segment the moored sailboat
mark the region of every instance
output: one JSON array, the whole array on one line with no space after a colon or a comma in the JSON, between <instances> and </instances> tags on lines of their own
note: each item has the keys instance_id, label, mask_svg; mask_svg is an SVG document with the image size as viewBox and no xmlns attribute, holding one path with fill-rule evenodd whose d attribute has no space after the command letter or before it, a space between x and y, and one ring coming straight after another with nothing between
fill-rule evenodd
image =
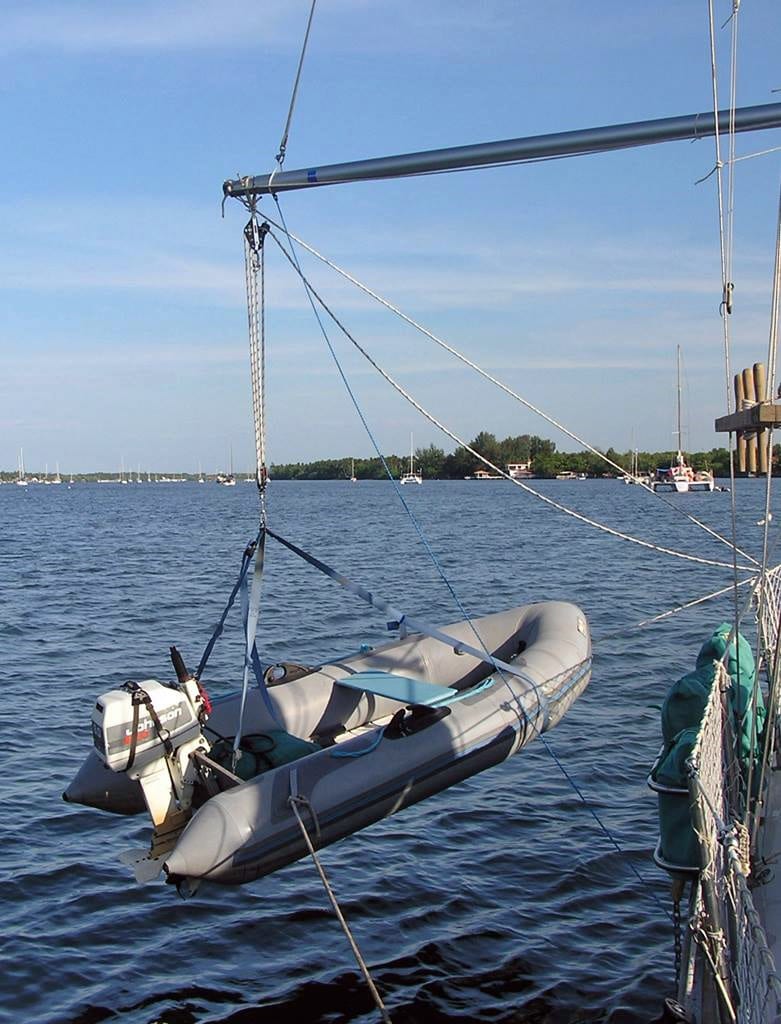
<instances>
[{"instance_id":1,"label":"moored sailboat","mask_svg":"<svg viewBox=\"0 0 781 1024\"><path fill-rule=\"evenodd\" d=\"M24 487L28 486L28 481L27 481L24 467L23 454L23 450L20 448L18 459L17 478L15 482L18 486L22 486Z\"/></svg>"},{"instance_id":2,"label":"moored sailboat","mask_svg":"<svg viewBox=\"0 0 781 1024\"><path fill-rule=\"evenodd\" d=\"M413 436L411 433L410 438L410 447L409 466L408 471L401 476L400 480L400 484L422 484L422 474L415 469L415 461Z\"/></svg>"},{"instance_id":3,"label":"moored sailboat","mask_svg":"<svg viewBox=\"0 0 781 1024\"><path fill-rule=\"evenodd\" d=\"M713 473L707 470L695 471L687 462L682 450L681 350L679 345L677 349L677 431L678 445L673 464L669 467L657 470L650 484L654 491L673 491L677 493L704 491L713 492L715 488Z\"/></svg>"}]
</instances>

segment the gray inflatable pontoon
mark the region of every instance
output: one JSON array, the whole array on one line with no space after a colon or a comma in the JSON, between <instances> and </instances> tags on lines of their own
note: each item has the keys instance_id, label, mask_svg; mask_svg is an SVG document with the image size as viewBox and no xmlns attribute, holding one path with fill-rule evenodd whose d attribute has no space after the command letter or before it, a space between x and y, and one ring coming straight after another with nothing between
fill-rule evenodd
<instances>
[{"instance_id":1,"label":"gray inflatable pontoon","mask_svg":"<svg viewBox=\"0 0 781 1024\"><path fill-rule=\"evenodd\" d=\"M154 877L162 867L168 879L186 891L202 880L237 885L261 877L308 854L299 818L318 849L500 762L555 725L588 684L591 670L591 640L584 614L573 604L545 601L443 628L455 645L417 634L312 670L288 667L276 670L265 693L255 687L247 696L240 728L241 694L216 701L207 719L197 682L190 680L176 690L151 680L100 697L93 715L95 748L64 795L66 800L125 814L148 809L156 826L152 849L135 859L137 878ZM237 730L242 737L238 762L229 756ZM482 646L494 657L491 665L470 652ZM496 662L506 662L514 672L497 670Z\"/></svg>"}]
</instances>

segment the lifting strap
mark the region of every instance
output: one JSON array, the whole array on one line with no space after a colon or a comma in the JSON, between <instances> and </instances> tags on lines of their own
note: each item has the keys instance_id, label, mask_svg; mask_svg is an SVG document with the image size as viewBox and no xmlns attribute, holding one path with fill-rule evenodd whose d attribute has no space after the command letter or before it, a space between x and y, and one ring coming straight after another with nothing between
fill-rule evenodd
<instances>
[{"instance_id":1,"label":"lifting strap","mask_svg":"<svg viewBox=\"0 0 781 1024\"><path fill-rule=\"evenodd\" d=\"M400 629L403 637L410 631L420 633L439 641L459 653L468 654L490 665L500 672L521 679L534 693L544 720L538 730L543 733L547 728L549 720L549 706L536 681L518 667L495 657L486 650L475 647L451 636L439 629L406 615L387 602L329 566L267 528L266 533L324 574L338 583L349 592L392 618L386 623L389 630ZM525 717L526 713L519 703L519 707Z\"/></svg>"},{"instance_id":2,"label":"lifting strap","mask_svg":"<svg viewBox=\"0 0 781 1024\"><path fill-rule=\"evenodd\" d=\"M252 561L252 557L260 540L260 533L257 538L248 544L243 553L240 572L224 610L204 651L194 675L195 680L200 681L216 642L222 634L227 617L244 582Z\"/></svg>"},{"instance_id":3,"label":"lifting strap","mask_svg":"<svg viewBox=\"0 0 781 1024\"><path fill-rule=\"evenodd\" d=\"M251 588L248 592L246 572L241 581L241 599L245 644L244 666L241 699L238 724L233 746L233 771L241 755L240 745L243 734L244 715L249 685L250 672L253 673L265 705L272 719L279 727L283 728L276 709L269 695L255 642L260 606L261 589L265 552L265 541L267 529L262 527L259 534L255 554L255 561Z\"/></svg>"}]
</instances>

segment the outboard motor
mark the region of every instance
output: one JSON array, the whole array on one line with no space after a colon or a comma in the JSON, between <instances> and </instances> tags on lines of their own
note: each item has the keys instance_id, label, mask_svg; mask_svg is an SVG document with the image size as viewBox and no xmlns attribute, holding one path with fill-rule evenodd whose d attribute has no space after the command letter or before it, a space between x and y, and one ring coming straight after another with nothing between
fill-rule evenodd
<instances>
[{"instance_id":1,"label":"outboard motor","mask_svg":"<svg viewBox=\"0 0 781 1024\"><path fill-rule=\"evenodd\" d=\"M201 732L207 713L204 697L195 678L187 678L174 688L154 680L126 683L123 687L103 694L96 703L92 716L93 741L98 756L111 771L124 774L140 783L145 801L155 827L155 834L148 858L155 859L172 846L191 813L193 790L198 775L191 756L197 750L207 753L210 745Z\"/></svg>"}]
</instances>

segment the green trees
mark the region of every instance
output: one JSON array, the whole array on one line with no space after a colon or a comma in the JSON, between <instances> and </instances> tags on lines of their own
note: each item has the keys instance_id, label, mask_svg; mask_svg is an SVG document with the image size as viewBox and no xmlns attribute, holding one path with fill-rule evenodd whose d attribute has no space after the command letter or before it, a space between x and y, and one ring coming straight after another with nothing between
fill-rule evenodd
<instances>
[{"instance_id":1,"label":"green trees","mask_svg":"<svg viewBox=\"0 0 781 1024\"><path fill-rule=\"evenodd\" d=\"M479 453L502 471L511 463L529 463L533 476L549 479L563 472L573 472L591 477L616 476L622 471L611 467L596 454L586 450L575 452L558 452L554 441L534 435L525 434L498 439L493 433L482 431L468 444L470 448ZM356 477L360 480L387 479L382 463L378 458L352 459L348 457L304 463L273 465L270 472L271 478L299 480L349 480L353 463ZM449 454L434 444L416 449L416 466L425 479L461 479L472 476L480 468L491 470L462 445ZM729 477L729 452L722 448L714 448L709 451L689 453L688 460L695 469L711 469L719 477ZM658 467L670 465L670 452L638 452L638 472L643 473L651 472ZM387 464L396 480L408 469L409 455L386 455ZM610 446L604 454L625 471L631 470L633 455L632 451L618 452ZM781 467L781 445L774 445L774 467Z\"/></svg>"},{"instance_id":2,"label":"green trees","mask_svg":"<svg viewBox=\"0 0 781 1024\"><path fill-rule=\"evenodd\" d=\"M445 461L445 454L444 450L432 444L427 447L416 449L416 467L422 475L424 479L441 478L443 465Z\"/></svg>"}]
</instances>

